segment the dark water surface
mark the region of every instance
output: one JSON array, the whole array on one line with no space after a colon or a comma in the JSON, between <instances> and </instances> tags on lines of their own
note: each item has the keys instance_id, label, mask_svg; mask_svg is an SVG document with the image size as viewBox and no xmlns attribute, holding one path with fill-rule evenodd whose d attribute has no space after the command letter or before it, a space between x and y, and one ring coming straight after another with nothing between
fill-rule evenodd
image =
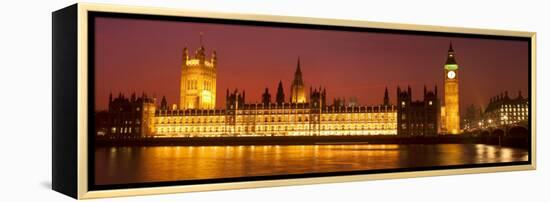
<instances>
[{"instance_id":1,"label":"dark water surface","mask_svg":"<svg viewBox=\"0 0 550 202\"><path fill-rule=\"evenodd\" d=\"M143 147L103 147L95 149L95 179L97 185L188 180L252 176L257 176L322 172L348 171L378 169L403 168L431 166L473 164L524 161L528 161L528 151L526 150L479 144L439 144L437 145L335 145L271 146L165 146Z\"/></svg>"}]
</instances>

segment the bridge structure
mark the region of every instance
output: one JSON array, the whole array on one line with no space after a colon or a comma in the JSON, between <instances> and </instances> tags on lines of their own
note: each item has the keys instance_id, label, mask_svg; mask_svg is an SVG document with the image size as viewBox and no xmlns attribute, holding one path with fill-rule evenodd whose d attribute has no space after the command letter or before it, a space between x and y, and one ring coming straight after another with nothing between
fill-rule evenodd
<instances>
[{"instance_id":1,"label":"bridge structure","mask_svg":"<svg viewBox=\"0 0 550 202\"><path fill-rule=\"evenodd\" d=\"M526 121L520 121L522 122L518 122L506 124L497 124L489 125L484 127L476 128L466 132L467 133L477 135L487 135L508 136L515 136L528 135L530 134L529 127L529 123Z\"/></svg>"}]
</instances>

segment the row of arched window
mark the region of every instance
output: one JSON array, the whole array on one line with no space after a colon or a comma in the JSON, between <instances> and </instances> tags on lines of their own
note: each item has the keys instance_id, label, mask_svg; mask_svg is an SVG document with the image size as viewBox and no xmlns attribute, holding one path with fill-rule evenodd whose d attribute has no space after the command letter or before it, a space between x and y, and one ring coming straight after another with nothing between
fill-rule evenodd
<instances>
[{"instance_id":1,"label":"row of arched window","mask_svg":"<svg viewBox=\"0 0 550 202\"><path fill-rule=\"evenodd\" d=\"M281 132L306 131L310 129L315 129L310 127L310 125L262 125L258 126L199 126L195 127L167 126L160 126L156 128L156 132L161 134L164 133L171 133L210 132L220 132L218 133L227 132L261 132L270 131ZM336 124L331 124L321 125L320 128L322 130L396 130L396 124L390 124L344 124L340 125Z\"/></svg>"},{"instance_id":2,"label":"row of arched window","mask_svg":"<svg viewBox=\"0 0 550 202\"><path fill-rule=\"evenodd\" d=\"M390 122L395 121L395 113L376 113L372 114L363 114L359 115L355 114L354 115L348 114L324 115L321 116L321 121L353 121L376 122ZM274 115L270 116L262 115L256 116L237 116L236 119L237 122L307 122L311 119L309 115ZM195 117L157 117L155 124L162 124L171 123L175 124L186 123L221 123L225 121L225 116L201 116Z\"/></svg>"}]
</instances>

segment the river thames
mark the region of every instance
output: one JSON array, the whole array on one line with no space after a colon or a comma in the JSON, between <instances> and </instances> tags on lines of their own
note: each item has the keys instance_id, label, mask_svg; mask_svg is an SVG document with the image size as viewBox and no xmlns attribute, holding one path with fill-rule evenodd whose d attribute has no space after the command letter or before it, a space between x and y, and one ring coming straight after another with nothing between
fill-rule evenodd
<instances>
[{"instance_id":1,"label":"river thames","mask_svg":"<svg viewBox=\"0 0 550 202\"><path fill-rule=\"evenodd\" d=\"M95 149L95 179L96 185L173 181L237 177L328 172L420 167L507 162L528 161L528 150L480 144L445 144L415 145L378 145L368 144L366 145L310 145L226 146L160 146L138 147L100 147Z\"/></svg>"}]
</instances>

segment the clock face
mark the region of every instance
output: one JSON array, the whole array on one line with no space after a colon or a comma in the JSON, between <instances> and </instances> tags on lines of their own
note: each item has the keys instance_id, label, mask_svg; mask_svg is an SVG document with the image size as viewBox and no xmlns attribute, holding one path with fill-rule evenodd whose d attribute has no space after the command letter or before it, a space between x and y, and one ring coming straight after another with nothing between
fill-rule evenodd
<instances>
[{"instance_id":1,"label":"clock face","mask_svg":"<svg viewBox=\"0 0 550 202\"><path fill-rule=\"evenodd\" d=\"M454 79L456 77L456 73L454 71L450 71L447 73L447 77L450 79Z\"/></svg>"}]
</instances>

